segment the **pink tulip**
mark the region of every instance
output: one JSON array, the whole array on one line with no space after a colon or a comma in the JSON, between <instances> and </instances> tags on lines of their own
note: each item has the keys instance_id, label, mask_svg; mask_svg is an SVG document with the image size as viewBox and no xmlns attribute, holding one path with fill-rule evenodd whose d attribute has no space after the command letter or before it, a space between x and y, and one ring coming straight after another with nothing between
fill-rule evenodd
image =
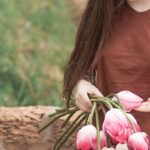
<instances>
[{"instance_id":1,"label":"pink tulip","mask_svg":"<svg viewBox=\"0 0 150 150\"><path fill-rule=\"evenodd\" d=\"M97 150L98 146L97 145L97 132L96 128L92 125L88 125L83 127L79 130L79 131L77 135L77 142L76 140L77 148L80 150L88 150L92 149L93 150ZM100 140L101 148L106 147L107 145L107 139L105 133L102 131L100 131Z\"/></svg>"},{"instance_id":2,"label":"pink tulip","mask_svg":"<svg viewBox=\"0 0 150 150\"><path fill-rule=\"evenodd\" d=\"M112 142L115 144L120 143L122 144L129 139L127 138L132 134L133 134L134 131L131 125L124 114L118 109L112 109L106 113L105 118L103 124L103 129L105 133L110 135L112 139ZM135 119L131 114L127 114L127 115L132 122L135 127L135 128L137 131L141 131L139 125L138 125L136 120Z\"/></svg>"},{"instance_id":3,"label":"pink tulip","mask_svg":"<svg viewBox=\"0 0 150 150\"><path fill-rule=\"evenodd\" d=\"M133 125L136 131L137 132L141 132L141 129L138 124L136 120L133 116L134 115L132 115L128 113L127 114L128 118L129 118ZM128 141L129 136L133 134L134 132L134 130L130 122L128 121L127 120L126 134L126 138Z\"/></svg>"},{"instance_id":4,"label":"pink tulip","mask_svg":"<svg viewBox=\"0 0 150 150\"><path fill-rule=\"evenodd\" d=\"M105 133L110 135L113 139L115 141L120 143L124 143L125 140L126 142L126 128L127 120L124 114L118 109L112 109L106 113L102 128L103 128L103 129Z\"/></svg>"},{"instance_id":5,"label":"pink tulip","mask_svg":"<svg viewBox=\"0 0 150 150\"><path fill-rule=\"evenodd\" d=\"M120 104L124 107L127 112L130 112L131 110L140 106L144 100L142 98L135 94L129 91L122 91L116 94L118 96ZM116 100L115 96L114 98L113 96L113 100Z\"/></svg>"},{"instance_id":6,"label":"pink tulip","mask_svg":"<svg viewBox=\"0 0 150 150\"><path fill-rule=\"evenodd\" d=\"M136 130L136 131L141 132L141 129L133 115L129 113L127 113L127 115L130 120L133 124ZM127 123L128 128L131 128L132 130L132 127L129 121Z\"/></svg>"},{"instance_id":7,"label":"pink tulip","mask_svg":"<svg viewBox=\"0 0 150 150\"><path fill-rule=\"evenodd\" d=\"M92 125L89 125L82 127L77 134L77 139L76 141L77 149L82 150L88 150L92 149L93 150L97 150L97 132L96 128Z\"/></svg>"},{"instance_id":8,"label":"pink tulip","mask_svg":"<svg viewBox=\"0 0 150 150\"><path fill-rule=\"evenodd\" d=\"M149 150L150 148L149 136L145 133L143 132L139 132L132 134L129 138L128 142L128 146L129 150Z\"/></svg>"},{"instance_id":9,"label":"pink tulip","mask_svg":"<svg viewBox=\"0 0 150 150\"><path fill-rule=\"evenodd\" d=\"M117 144L116 149L117 150L128 150L127 144L126 143L124 144L119 144L121 143Z\"/></svg>"},{"instance_id":10,"label":"pink tulip","mask_svg":"<svg viewBox=\"0 0 150 150\"><path fill-rule=\"evenodd\" d=\"M111 148L104 147L104 148L101 149L104 150L115 150L115 149L111 147Z\"/></svg>"}]
</instances>

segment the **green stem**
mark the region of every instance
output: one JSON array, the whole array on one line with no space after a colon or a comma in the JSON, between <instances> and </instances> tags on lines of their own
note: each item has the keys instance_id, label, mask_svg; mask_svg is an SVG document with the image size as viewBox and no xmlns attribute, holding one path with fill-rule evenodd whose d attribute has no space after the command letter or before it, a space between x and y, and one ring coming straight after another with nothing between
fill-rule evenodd
<instances>
[{"instance_id":1,"label":"green stem","mask_svg":"<svg viewBox=\"0 0 150 150\"><path fill-rule=\"evenodd\" d=\"M120 100L117 94L110 94L105 98L109 98L113 97L111 98L116 97L118 103L120 104Z\"/></svg>"},{"instance_id":2,"label":"green stem","mask_svg":"<svg viewBox=\"0 0 150 150\"><path fill-rule=\"evenodd\" d=\"M76 107L72 107L68 109L64 108L65 109L56 109L56 112L52 113L53 114L48 115L48 117L52 117L59 114L66 112L70 113L69 112L80 110Z\"/></svg>"},{"instance_id":3,"label":"green stem","mask_svg":"<svg viewBox=\"0 0 150 150\"><path fill-rule=\"evenodd\" d=\"M100 102L104 104L105 104L105 105L108 109L112 109L113 108L112 105L107 101L103 99L105 98L101 99L96 99L98 100L94 99L91 99L92 102Z\"/></svg>"},{"instance_id":4,"label":"green stem","mask_svg":"<svg viewBox=\"0 0 150 150\"><path fill-rule=\"evenodd\" d=\"M106 138L107 136L107 145L109 149L111 146L111 138L109 134L107 134Z\"/></svg>"},{"instance_id":5,"label":"green stem","mask_svg":"<svg viewBox=\"0 0 150 150\"><path fill-rule=\"evenodd\" d=\"M96 103L94 103L90 114L87 122L88 124L92 124L93 120L93 117L96 106Z\"/></svg>"},{"instance_id":6,"label":"green stem","mask_svg":"<svg viewBox=\"0 0 150 150\"><path fill-rule=\"evenodd\" d=\"M104 115L107 113L105 106L101 103L99 103L102 111Z\"/></svg>"},{"instance_id":7,"label":"green stem","mask_svg":"<svg viewBox=\"0 0 150 150\"><path fill-rule=\"evenodd\" d=\"M127 115L125 111L123 111L123 112L130 124L133 129L134 133L138 132L137 131L132 121L131 120Z\"/></svg>"},{"instance_id":8,"label":"green stem","mask_svg":"<svg viewBox=\"0 0 150 150\"><path fill-rule=\"evenodd\" d=\"M53 119L50 119L50 121L48 123L39 129L39 131L38 131L39 133L42 132L43 130L46 129L47 127L50 126L53 122L55 122L56 120L68 114L68 113L70 113L70 111L67 111L57 115ZM76 110L73 110L73 111L76 111ZM72 111L71 112L72 112Z\"/></svg>"},{"instance_id":9,"label":"green stem","mask_svg":"<svg viewBox=\"0 0 150 150\"><path fill-rule=\"evenodd\" d=\"M100 100L110 109L114 108L113 107L111 104L110 102L109 104L109 102L105 100L105 98L101 99Z\"/></svg>"},{"instance_id":10,"label":"green stem","mask_svg":"<svg viewBox=\"0 0 150 150\"><path fill-rule=\"evenodd\" d=\"M100 125L99 115L97 105L96 106L95 112L96 116L96 122L97 134L97 138L98 146L98 150L101 150L100 137L100 128L99 123ZM95 103L96 105L96 102Z\"/></svg>"},{"instance_id":11,"label":"green stem","mask_svg":"<svg viewBox=\"0 0 150 150\"><path fill-rule=\"evenodd\" d=\"M76 121L77 123L79 119L84 115L85 115L84 111L83 113L79 114L76 118L72 123L66 130L59 138L54 146L54 150L59 143L68 133L69 131L70 133L70 129L71 131L73 127L76 123Z\"/></svg>"},{"instance_id":12,"label":"green stem","mask_svg":"<svg viewBox=\"0 0 150 150\"><path fill-rule=\"evenodd\" d=\"M119 109L123 109L122 108L119 104L117 104L108 98L105 98L107 102L108 101L110 103L112 103L110 104Z\"/></svg>"},{"instance_id":13,"label":"green stem","mask_svg":"<svg viewBox=\"0 0 150 150\"><path fill-rule=\"evenodd\" d=\"M120 100L118 96L118 95L115 94L114 97L116 97L118 103L120 104Z\"/></svg>"},{"instance_id":14,"label":"green stem","mask_svg":"<svg viewBox=\"0 0 150 150\"><path fill-rule=\"evenodd\" d=\"M54 111L58 112L62 112L67 111L67 108L59 108Z\"/></svg>"},{"instance_id":15,"label":"green stem","mask_svg":"<svg viewBox=\"0 0 150 150\"><path fill-rule=\"evenodd\" d=\"M71 112L63 123L61 127L62 128L64 128L68 122L71 118L76 112Z\"/></svg>"},{"instance_id":16,"label":"green stem","mask_svg":"<svg viewBox=\"0 0 150 150\"><path fill-rule=\"evenodd\" d=\"M59 146L58 144L53 150L58 150L63 146L66 141L73 133L80 125L85 119L86 117L86 115L84 115L72 128L64 137L62 141L58 142Z\"/></svg>"},{"instance_id":17,"label":"green stem","mask_svg":"<svg viewBox=\"0 0 150 150\"><path fill-rule=\"evenodd\" d=\"M63 113L68 111L64 110L64 111L58 112L57 111L53 113L48 115L48 117L52 117Z\"/></svg>"},{"instance_id":18,"label":"green stem","mask_svg":"<svg viewBox=\"0 0 150 150\"><path fill-rule=\"evenodd\" d=\"M113 97L117 94L114 93L110 93L112 94L107 95L107 97Z\"/></svg>"},{"instance_id":19,"label":"green stem","mask_svg":"<svg viewBox=\"0 0 150 150\"><path fill-rule=\"evenodd\" d=\"M89 98L92 99L96 99L103 98L105 97L99 96L88 94Z\"/></svg>"},{"instance_id":20,"label":"green stem","mask_svg":"<svg viewBox=\"0 0 150 150\"><path fill-rule=\"evenodd\" d=\"M89 95L90 100L93 101L100 101L106 105L109 109L110 109L114 108L110 105L112 104L110 104L106 101L105 103L105 97L92 95Z\"/></svg>"},{"instance_id":21,"label":"green stem","mask_svg":"<svg viewBox=\"0 0 150 150\"><path fill-rule=\"evenodd\" d=\"M88 123L88 120L90 113L88 113L86 114L85 125L89 124Z\"/></svg>"},{"instance_id":22,"label":"green stem","mask_svg":"<svg viewBox=\"0 0 150 150\"><path fill-rule=\"evenodd\" d=\"M78 108L75 106L71 106L68 108L60 108L56 109L56 112L59 112L66 111L73 108Z\"/></svg>"}]
</instances>

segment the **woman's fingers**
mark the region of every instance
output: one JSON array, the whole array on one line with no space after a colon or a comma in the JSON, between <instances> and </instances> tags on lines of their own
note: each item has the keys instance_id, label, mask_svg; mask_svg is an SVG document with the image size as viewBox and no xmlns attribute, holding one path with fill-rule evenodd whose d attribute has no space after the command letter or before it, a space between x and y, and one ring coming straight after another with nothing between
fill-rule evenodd
<instances>
[{"instance_id":1,"label":"woman's fingers","mask_svg":"<svg viewBox=\"0 0 150 150\"><path fill-rule=\"evenodd\" d=\"M98 90L99 89L93 86L89 91L88 93L96 96L103 96L103 94Z\"/></svg>"},{"instance_id":2,"label":"woman's fingers","mask_svg":"<svg viewBox=\"0 0 150 150\"><path fill-rule=\"evenodd\" d=\"M76 96L76 105L81 109L84 111L88 112L91 111L92 105L92 103L91 103L89 98L86 92L84 91L79 92Z\"/></svg>"},{"instance_id":3,"label":"woman's fingers","mask_svg":"<svg viewBox=\"0 0 150 150\"><path fill-rule=\"evenodd\" d=\"M144 112L150 112L150 102L148 101L144 102L143 102L141 106L134 109L137 111Z\"/></svg>"},{"instance_id":4,"label":"woman's fingers","mask_svg":"<svg viewBox=\"0 0 150 150\"><path fill-rule=\"evenodd\" d=\"M89 112L89 110L82 104L77 104L76 102L76 104L80 110L84 111L85 112Z\"/></svg>"}]
</instances>

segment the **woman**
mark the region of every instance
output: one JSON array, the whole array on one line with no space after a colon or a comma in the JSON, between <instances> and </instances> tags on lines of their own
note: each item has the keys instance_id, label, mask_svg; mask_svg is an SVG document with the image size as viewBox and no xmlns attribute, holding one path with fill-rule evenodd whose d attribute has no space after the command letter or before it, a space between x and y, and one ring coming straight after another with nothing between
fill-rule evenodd
<instances>
[{"instance_id":1,"label":"woman","mask_svg":"<svg viewBox=\"0 0 150 150\"><path fill-rule=\"evenodd\" d=\"M81 20L76 38L75 47L73 52L67 65L65 70L64 81L64 87L63 94L69 105L69 101L71 98L74 89L76 89L75 95L76 97L76 104L81 110L90 112L92 105L89 99L88 94L92 94L100 96L104 95L105 96L111 93L116 93L123 90L128 90L142 97L146 101L150 96L150 43L149 45L150 39L150 0L89 0L86 8L84 12ZM147 101L145 105L135 111L132 112L137 119L143 130L149 134L150 134L150 126L149 128L150 121L149 119L150 113L145 111L149 111L149 102ZM94 85L91 83L94 70L96 70L96 84Z\"/></svg>"}]
</instances>

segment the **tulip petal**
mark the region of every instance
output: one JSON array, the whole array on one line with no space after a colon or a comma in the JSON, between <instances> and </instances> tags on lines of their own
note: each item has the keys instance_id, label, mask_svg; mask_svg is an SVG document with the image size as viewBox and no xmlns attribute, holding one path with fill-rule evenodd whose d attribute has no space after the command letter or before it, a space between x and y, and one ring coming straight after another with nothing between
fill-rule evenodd
<instances>
[{"instance_id":1,"label":"tulip petal","mask_svg":"<svg viewBox=\"0 0 150 150\"><path fill-rule=\"evenodd\" d=\"M127 112L129 112L133 109L140 106L144 100L142 98L135 94L129 91L122 91L116 94L119 99L119 100L121 104L122 106L123 104L123 106ZM115 100L115 97L113 97L112 100Z\"/></svg>"},{"instance_id":2,"label":"tulip petal","mask_svg":"<svg viewBox=\"0 0 150 150\"><path fill-rule=\"evenodd\" d=\"M93 150L97 150L97 133L96 128L92 125L88 125L83 127L78 131L77 135L76 146L77 144L77 149L82 150L87 150L91 149Z\"/></svg>"},{"instance_id":3,"label":"tulip petal","mask_svg":"<svg viewBox=\"0 0 150 150\"><path fill-rule=\"evenodd\" d=\"M103 124L103 130L108 134L116 141L120 143L124 143L124 142L126 139L126 128L127 120L124 114L118 109L112 109L106 113L105 118Z\"/></svg>"},{"instance_id":4,"label":"tulip petal","mask_svg":"<svg viewBox=\"0 0 150 150\"><path fill-rule=\"evenodd\" d=\"M128 144L128 146L129 150L133 150L131 149L138 150L149 150L150 146L149 148L149 137L146 133L142 132L138 132L133 134L129 137Z\"/></svg>"}]
</instances>

